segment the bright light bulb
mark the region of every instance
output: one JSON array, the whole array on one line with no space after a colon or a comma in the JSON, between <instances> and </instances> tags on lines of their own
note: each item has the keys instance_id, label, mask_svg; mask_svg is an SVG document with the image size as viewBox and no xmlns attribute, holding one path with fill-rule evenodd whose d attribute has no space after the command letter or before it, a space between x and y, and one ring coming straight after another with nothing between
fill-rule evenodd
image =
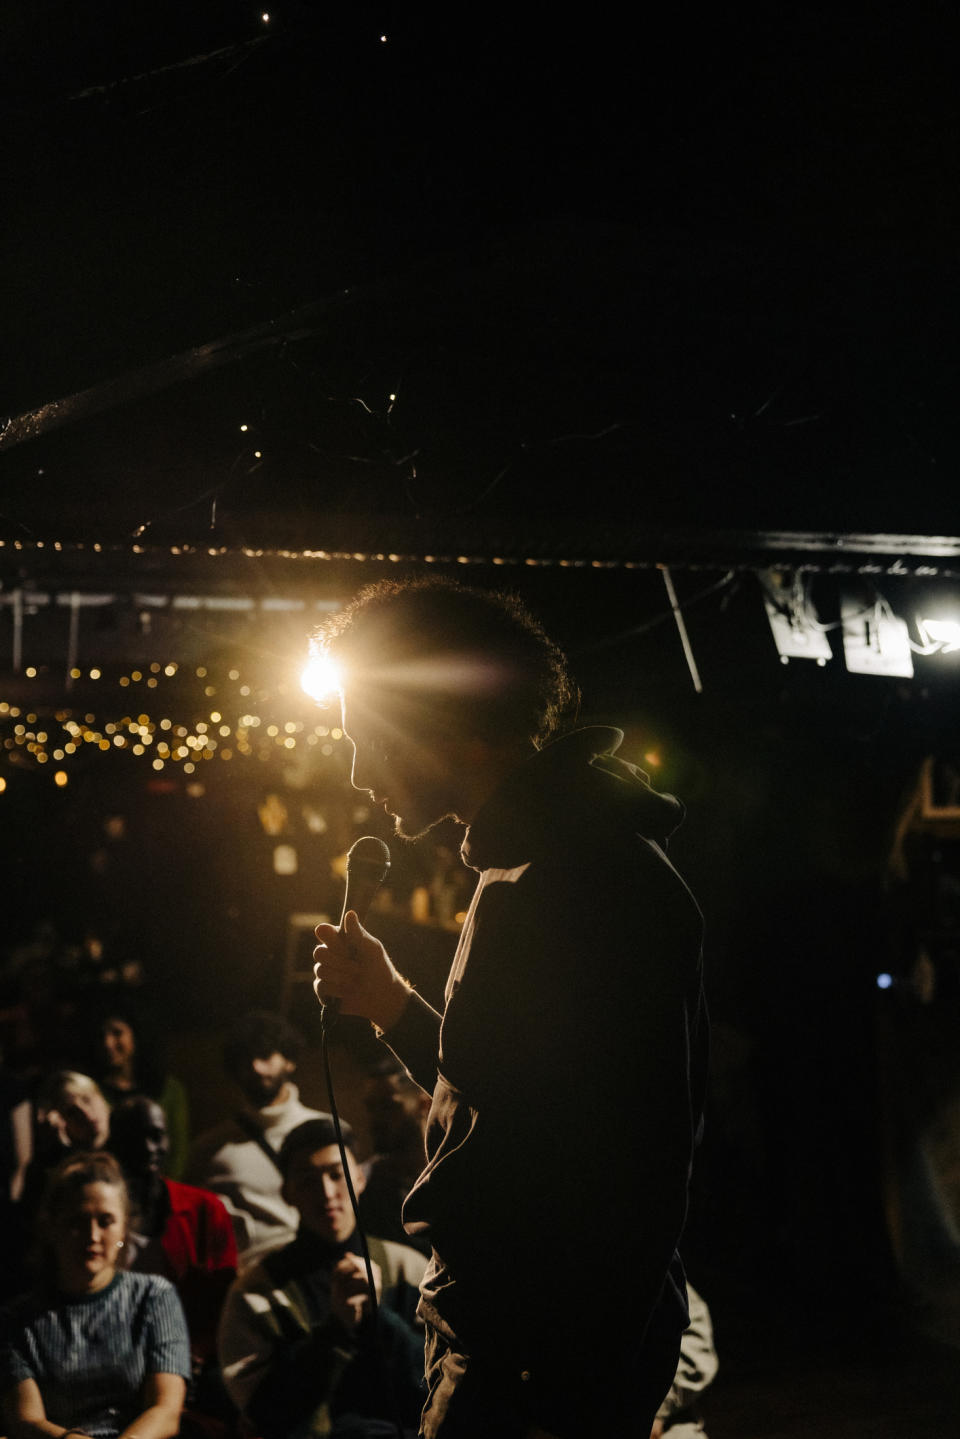
<instances>
[{"instance_id":1,"label":"bright light bulb","mask_svg":"<svg viewBox=\"0 0 960 1439\"><path fill-rule=\"evenodd\" d=\"M942 619L925 618L920 621L920 628L928 644L939 646L942 654L954 653L960 650L960 620L952 618Z\"/></svg>"},{"instance_id":2,"label":"bright light bulb","mask_svg":"<svg viewBox=\"0 0 960 1439\"><path fill-rule=\"evenodd\" d=\"M340 675L333 661L328 656L318 656L311 659L302 672L300 679L302 690L318 703L331 700L340 688Z\"/></svg>"}]
</instances>

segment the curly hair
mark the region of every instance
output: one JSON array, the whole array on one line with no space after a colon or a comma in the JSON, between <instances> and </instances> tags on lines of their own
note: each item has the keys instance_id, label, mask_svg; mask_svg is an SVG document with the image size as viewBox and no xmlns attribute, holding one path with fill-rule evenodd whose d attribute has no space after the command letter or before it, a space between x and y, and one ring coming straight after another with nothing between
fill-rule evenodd
<instances>
[{"instance_id":1,"label":"curly hair","mask_svg":"<svg viewBox=\"0 0 960 1439\"><path fill-rule=\"evenodd\" d=\"M569 672L565 656L518 597L507 592L480 590L437 575L401 581L383 580L365 587L341 610L330 616L311 638L312 653L330 658L341 670L353 703L358 693L401 728L457 733L499 742L530 740L539 747L553 737L576 711L580 693Z\"/></svg>"}]
</instances>

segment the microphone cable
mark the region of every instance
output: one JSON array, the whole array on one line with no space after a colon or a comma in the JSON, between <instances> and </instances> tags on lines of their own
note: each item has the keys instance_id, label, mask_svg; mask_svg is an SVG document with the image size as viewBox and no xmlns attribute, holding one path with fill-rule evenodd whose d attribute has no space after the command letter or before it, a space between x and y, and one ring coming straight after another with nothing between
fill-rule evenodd
<instances>
[{"instance_id":1,"label":"microphone cable","mask_svg":"<svg viewBox=\"0 0 960 1439\"><path fill-rule=\"evenodd\" d=\"M404 1439L404 1429L398 1410L394 1388L381 1341L379 1318L380 1303L378 1299L367 1237L360 1215L358 1200L353 1182L333 1081L330 1060L330 1037L339 1017L339 1002L321 1004L321 1059L331 1113L344 1177L355 1221L355 1232L359 1240L369 1296L369 1323L372 1327L373 1345L398 1439ZM370 835L355 841L348 854L346 890L340 924L341 930L348 910L353 909L362 923L369 904L386 877L390 867L389 849L382 841Z\"/></svg>"},{"instance_id":2,"label":"microphone cable","mask_svg":"<svg viewBox=\"0 0 960 1439\"><path fill-rule=\"evenodd\" d=\"M353 1183L332 1077L329 1054L329 1035L339 1016L335 1010L328 1015L328 1006L321 1006L321 1056L330 1107L344 1176L356 1224L355 1231L359 1239L365 1271L370 1304L369 1323L386 1399L393 1414L392 1422L396 1430L397 1439L406 1439L403 1423L398 1411L395 1388L388 1367L381 1339L379 1319L379 1304L367 1237L360 1217L358 1200ZM358 1329L365 1321L358 1322Z\"/></svg>"}]
</instances>

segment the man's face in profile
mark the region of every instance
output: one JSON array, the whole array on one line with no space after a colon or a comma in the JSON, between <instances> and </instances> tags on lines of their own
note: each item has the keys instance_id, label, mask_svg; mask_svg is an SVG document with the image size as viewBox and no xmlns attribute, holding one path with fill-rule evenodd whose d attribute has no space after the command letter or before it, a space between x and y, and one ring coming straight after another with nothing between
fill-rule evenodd
<instances>
[{"instance_id":1,"label":"man's face in profile","mask_svg":"<svg viewBox=\"0 0 960 1439\"><path fill-rule=\"evenodd\" d=\"M454 763L447 747L440 743L403 736L396 732L388 733L348 706L346 699L343 704L343 730L355 749L351 777L354 788L366 793L395 820L395 834L408 839L419 838L443 819L456 815Z\"/></svg>"}]
</instances>

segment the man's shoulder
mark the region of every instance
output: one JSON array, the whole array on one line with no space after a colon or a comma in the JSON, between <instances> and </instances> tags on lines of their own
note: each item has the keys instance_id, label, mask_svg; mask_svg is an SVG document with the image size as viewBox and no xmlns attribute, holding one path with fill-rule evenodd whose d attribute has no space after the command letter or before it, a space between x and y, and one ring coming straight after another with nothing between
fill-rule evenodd
<instances>
[{"instance_id":1,"label":"man's shoulder","mask_svg":"<svg viewBox=\"0 0 960 1439\"><path fill-rule=\"evenodd\" d=\"M402 1281L416 1288L420 1287L427 1265L426 1256L411 1246L395 1241L368 1236L368 1241L371 1257L381 1268L385 1286L393 1286Z\"/></svg>"},{"instance_id":2,"label":"man's shoulder","mask_svg":"<svg viewBox=\"0 0 960 1439\"><path fill-rule=\"evenodd\" d=\"M228 1145L241 1143L248 1141L249 1137L236 1121L235 1117L231 1116L218 1122L195 1137L191 1143L188 1168L198 1160L210 1158Z\"/></svg>"},{"instance_id":3,"label":"man's shoulder","mask_svg":"<svg viewBox=\"0 0 960 1439\"><path fill-rule=\"evenodd\" d=\"M270 1293L278 1287L267 1267L265 1261L269 1256L263 1255L241 1264L228 1292L228 1297L242 1297L248 1293L259 1294Z\"/></svg>"},{"instance_id":4,"label":"man's shoulder","mask_svg":"<svg viewBox=\"0 0 960 1439\"><path fill-rule=\"evenodd\" d=\"M283 1118L283 1123L291 1129L306 1121L319 1118L330 1121L332 1117L329 1112L321 1111L306 1105L298 1098L291 1101Z\"/></svg>"}]
</instances>

